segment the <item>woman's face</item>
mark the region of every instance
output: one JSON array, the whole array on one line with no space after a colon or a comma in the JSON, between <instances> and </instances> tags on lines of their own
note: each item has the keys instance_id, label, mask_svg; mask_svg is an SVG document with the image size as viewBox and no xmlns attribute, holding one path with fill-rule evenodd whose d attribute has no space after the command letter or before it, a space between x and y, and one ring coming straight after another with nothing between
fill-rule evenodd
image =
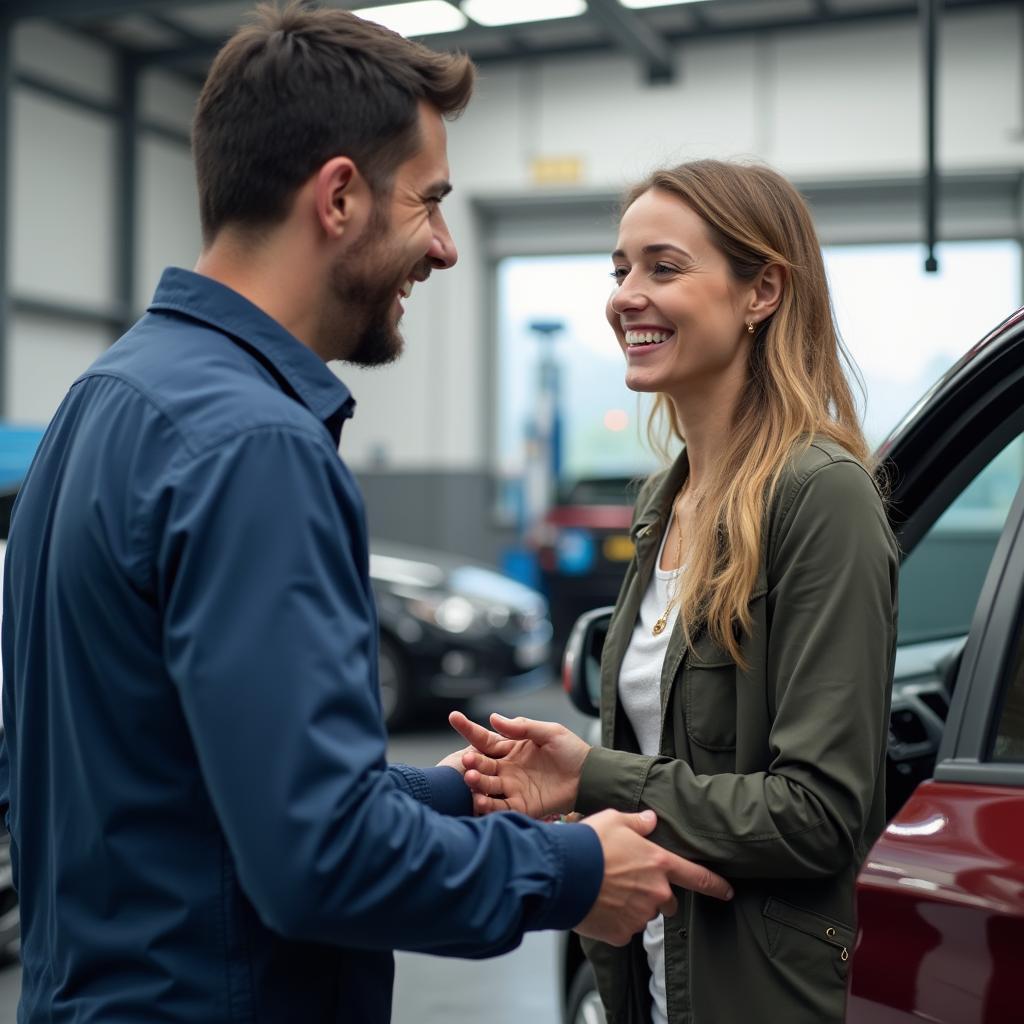
<instances>
[{"instance_id":1,"label":"woman's face","mask_svg":"<svg viewBox=\"0 0 1024 1024\"><path fill-rule=\"evenodd\" d=\"M680 199L654 188L643 194L626 211L620 223L617 247L612 256L616 284L607 306L607 316L626 358L626 385L634 391L663 392L681 399L696 386L709 391L728 379L740 382L745 379L750 339L745 323L746 301L754 293L735 279L724 255L713 245L703 220Z\"/></svg>"}]
</instances>

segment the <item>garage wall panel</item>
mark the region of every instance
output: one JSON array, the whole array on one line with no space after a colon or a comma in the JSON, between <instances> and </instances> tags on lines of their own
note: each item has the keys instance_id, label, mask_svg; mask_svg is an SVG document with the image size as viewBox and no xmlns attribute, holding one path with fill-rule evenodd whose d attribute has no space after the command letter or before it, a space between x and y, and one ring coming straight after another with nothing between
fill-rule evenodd
<instances>
[{"instance_id":1,"label":"garage wall panel","mask_svg":"<svg viewBox=\"0 0 1024 1024\"><path fill-rule=\"evenodd\" d=\"M142 119L183 132L187 135L190 131L194 107L199 93L198 87L180 76L160 71L146 71L140 78L140 112Z\"/></svg>"},{"instance_id":2,"label":"garage wall panel","mask_svg":"<svg viewBox=\"0 0 1024 1024\"><path fill-rule=\"evenodd\" d=\"M107 48L80 35L56 28L44 21L28 20L16 23L13 40L15 69L96 100L114 103L117 99L116 63L113 53Z\"/></svg>"},{"instance_id":3,"label":"garage wall panel","mask_svg":"<svg viewBox=\"0 0 1024 1024\"><path fill-rule=\"evenodd\" d=\"M983 166L1024 165L1024 7L1023 3L1018 11L992 11L988 17L958 18L940 38L939 60L942 71L940 82L938 152L940 162L946 170Z\"/></svg>"},{"instance_id":4,"label":"garage wall panel","mask_svg":"<svg viewBox=\"0 0 1024 1024\"><path fill-rule=\"evenodd\" d=\"M139 144L139 191L138 232L139 259L135 304L139 313L148 305L163 269L169 265L192 268L200 254L201 242L193 168L190 154L187 148L177 143L152 136L143 135Z\"/></svg>"},{"instance_id":5,"label":"garage wall panel","mask_svg":"<svg viewBox=\"0 0 1024 1024\"><path fill-rule=\"evenodd\" d=\"M14 142L12 155L11 254L11 286L16 295L78 304L101 310L109 309L114 301L115 188L114 163L115 131L110 119L22 89L14 95Z\"/></svg>"},{"instance_id":6,"label":"garage wall panel","mask_svg":"<svg viewBox=\"0 0 1024 1024\"><path fill-rule=\"evenodd\" d=\"M73 381L107 348L113 339L111 332L95 326L74 324L55 317L22 314L14 316L8 338L7 417L12 423L27 425L45 425L53 415Z\"/></svg>"},{"instance_id":7,"label":"garage wall panel","mask_svg":"<svg viewBox=\"0 0 1024 1024\"><path fill-rule=\"evenodd\" d=\"M919 33L912 21L881 27L848 27L835 32L804 31L778 38L774 44L777 73L774 81L773 124L773 158L779 168L797 176L854 176L875 173L881 167L904 172L920 167L924 152L923 105L923 75L921 71Z\"/></svg>"}]
</instances>

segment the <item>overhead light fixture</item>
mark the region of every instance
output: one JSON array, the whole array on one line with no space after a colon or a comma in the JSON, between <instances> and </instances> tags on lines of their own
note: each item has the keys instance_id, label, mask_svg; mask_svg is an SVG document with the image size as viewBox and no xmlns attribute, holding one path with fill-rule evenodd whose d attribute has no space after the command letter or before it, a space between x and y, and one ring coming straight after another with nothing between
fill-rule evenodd
<instances>
[{"instance_id":1,"label":"overhead light fixture","mask_svg":"<svg viewBox=\"0 0 1024 1024\"><path fill-rule=\"evenodd\" d=\"M584 14L587 9L587 0L462 0L461 9L473 21L485 26L500 26L575 17Z\"/></svg>"},{"instance_id":2,"label":"overhead light fixture","mask_svg":"<svg viewBox=\"0 0 1024 1024\"><path fill-rule=\"evenodd\" d=\"M467 18L459 9L444 0L414 0L412 2L357 9L351 12L362 18L379 24L407 37L459 31L467 25Z\"/></svg>"},{"instance_id":3,"label":"overhead light fixture","mask_svg":"<svg viewBox=\"0 0 1024 1024\"><path fill-rule=\"evenodd\" d=\"M619 0L620 4L626 8L635 9L642 9L685 4L699 2L708 2L708 0Z\"/></svg>"}]
</instances>

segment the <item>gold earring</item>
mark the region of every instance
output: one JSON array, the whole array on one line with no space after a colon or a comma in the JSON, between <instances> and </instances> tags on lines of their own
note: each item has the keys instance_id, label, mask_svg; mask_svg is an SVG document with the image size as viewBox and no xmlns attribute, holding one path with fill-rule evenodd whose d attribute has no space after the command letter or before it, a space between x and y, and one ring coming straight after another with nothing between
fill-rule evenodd
<instances>
[{"instance_id":1,"label":"gold earring","mask_svg":"<svg viewBox=\"0 0 1024 1024\"><path fill-rule=\"evenodd\" d=\"M752 321L748 321L746 325L747 331L751 335L755 333L755 323Z\"/></svg>"}]
</instances>

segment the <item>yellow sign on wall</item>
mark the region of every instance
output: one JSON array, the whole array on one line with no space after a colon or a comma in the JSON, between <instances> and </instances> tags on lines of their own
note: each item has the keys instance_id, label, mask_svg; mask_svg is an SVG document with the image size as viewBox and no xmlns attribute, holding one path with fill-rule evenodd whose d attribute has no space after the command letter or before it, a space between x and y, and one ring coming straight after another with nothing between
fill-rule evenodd
<instances>
[{"instance_id":1,"label":"yellow sign on wall","mask_svg":"<svg viewBox=\"0 0 1024 1024\"><path fill-rule=\"evenodd\" d=\"M531 160L530 168L532 181L536 185L573 185L581 183L583 179L583 162L581 158L573 156L559 156L555 157L537 157Z\"/></svg>"}]
</instances>

